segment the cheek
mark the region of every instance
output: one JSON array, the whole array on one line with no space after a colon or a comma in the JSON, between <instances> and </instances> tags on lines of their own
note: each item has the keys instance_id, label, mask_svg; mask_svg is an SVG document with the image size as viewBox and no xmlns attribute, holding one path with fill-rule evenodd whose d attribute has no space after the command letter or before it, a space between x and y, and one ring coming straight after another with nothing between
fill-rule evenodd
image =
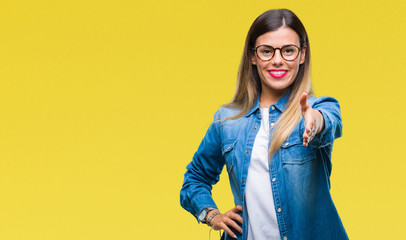
<instances>
[{"instance_id":1,"label":"cheek","mask_svg":"<svg viewBox=\"0 0 406 240\"><path fill-rule=\"evenodd\" d=\"M261 63L262 62L258 62L255 64L255 68L256 68L258 73L261 74L262 70L263 72L263 67Z\"/></svg>"},{"instance_id":2,"label":"cheek","mask_svg":"<svg viewBox=\"0 0 406 240\"><path fill-rule=\"evenodd\" d=\"M261 70L265 70L269 68L268 63L269 65L269 62L265 62L259 61L257 62L258 70L263 69Z\"/></svg>"},{"instance_id":3,"label":"cheek","mask_svg":"<svg viewBox=\"0 0 406 240\"><path fill-rule=\"evenodd\" d=\"M294 72L298 72L299 67L300 65L299 61L297 61L295 62L290 64L289 66L293 73Z\"/></svg>"},{"instance_id":4,"label":"cheek","mask_svg":"<svg viewBox=\"0 0 406 240\"><path fill-rule=\"evenodd\" d=\"M299 68L299 65L300 67L298 60L297 62L289 66L290 70L290 77L289 77L291 81L295 81L294 80L297 76Z\"/></svg>"}]
</instances>

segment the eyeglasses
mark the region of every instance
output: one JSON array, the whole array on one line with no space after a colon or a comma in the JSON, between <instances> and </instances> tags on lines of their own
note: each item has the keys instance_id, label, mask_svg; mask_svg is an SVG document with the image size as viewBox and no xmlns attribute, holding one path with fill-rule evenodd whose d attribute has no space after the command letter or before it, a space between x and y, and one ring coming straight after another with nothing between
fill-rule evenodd
<instances>
[{"instance_id":1,"label":"eyeglasses","mask_svg":"<svg viewBox=\"0 0 406 240\"><path fill-rule=\"evenodd\" d=\"M267 45L260 45L255 48L251 49L256 52L256 55L260 60L265 61L269 61L274 57L276 50L279 50L281 55L284 60L288 61L292 61L296 59L298 57L299 53L303 48L300 48L295 45L291 44L293 45L286 45L281 48L275 48L271 46Z\"/></svg>"}]
</instances>

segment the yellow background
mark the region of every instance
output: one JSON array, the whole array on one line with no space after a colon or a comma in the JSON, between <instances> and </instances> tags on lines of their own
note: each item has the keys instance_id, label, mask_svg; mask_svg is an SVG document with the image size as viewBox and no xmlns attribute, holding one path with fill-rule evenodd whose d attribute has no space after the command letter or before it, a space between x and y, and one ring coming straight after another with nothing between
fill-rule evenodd
<instances>
[{"instance_id":1,"label":"yellow background","mask_svg":"<svg viewBox=\"0 0 406 240\"><path fill-rule=\"evenodd\" d=\"M405 2L400 0L378 0L223 1L77 1L2 1L0 6L0 239L51 239L208 239L209 227L196 222L193 216L180 207L179 194L186 166L198 146L218 107L231 100L235 89L237 71L246 34L251 24L258 15L271 8L289 8L297 14L308 30L312 52L312 78L316 95L330 95L341 102L344 130L344 136L336 142L333 154L332 195L350 239L400 239L404 234L406 209L405 184L405 134L406 110L404 103L406 82L405 59ZM225 173L214 190L214 197L221 210L226 211L234 205Z\"/></svg>"}]
</instances>

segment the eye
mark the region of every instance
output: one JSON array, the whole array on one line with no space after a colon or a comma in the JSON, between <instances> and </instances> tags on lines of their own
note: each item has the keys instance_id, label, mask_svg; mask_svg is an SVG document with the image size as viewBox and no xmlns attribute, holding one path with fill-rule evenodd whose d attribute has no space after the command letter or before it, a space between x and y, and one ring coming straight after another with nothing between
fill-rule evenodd
<instances>
[{"instance_id":1,"label":"eye","mask_svg":"<svg viewBox=\"0 0 406 240\"><path fill-rule=\"evenodd\" d=\"M283 54L288 56L291 55L295 55L298 51L299 50L295 47L291 46L286 46L288 47L284 47L283 50Z\"/></svg>"},{"instance_id":2,"label":"eye","mask_svg":"<svg viewBox=\"0 0 406 240\"><path fill-rule=\"evenodd\" d=\"M267 56L269 55L273 55L274 51L272 48L266 46L262 46L258 48L258 53L261 55Z\"/></svg>"}]
</instances>

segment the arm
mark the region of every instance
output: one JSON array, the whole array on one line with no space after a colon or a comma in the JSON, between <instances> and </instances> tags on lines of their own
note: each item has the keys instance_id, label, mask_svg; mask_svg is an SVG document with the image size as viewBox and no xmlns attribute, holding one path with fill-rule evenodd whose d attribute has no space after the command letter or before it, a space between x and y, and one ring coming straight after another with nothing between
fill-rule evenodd
<instances>
[{"instance_id":1,"label":"arm","mask_svg":"<svg viewBox=\"0 0 406 240\"><path fill-rule=\"evenodd\" d=\"M194 215L199 222L203 222L205 223L210 219L210 225L213 229L218 230L222 229L236 239L236 235L229 229L232 227L241 233L242 229L235 221L242 223L242 217L237 213L242 211L242 206L237 206L223 214L217 214L211 218L210 217L216 212L218 212L217 207L212 197L211 193L212 185L217 183L225 162L221 149L221 140L219 132L219 126L220 122L214 121L209 128L198 149L193 158L192 162L188 164L182 188L180 194L181 206ZM220 119L219 112L217 112L214 119L216 120Z\"/></svg>"},{"instance_id":2,"label":"arm","mask_svg":"<svg viewBox=\"0 0 406 240\"><path fill-rule=\"evenodd\" d=\"M182 207L195 216L198 221L204 220L198 217L205 208L211 208L218 209L211 195L212 185L216 184L219 179L219 176L225 163L221 151L221 142L219 132L219 124L221 123L215 121L211 124L196 153L194 154L193 159L188 165L186 171L182 188L180 192L180 200ZM216 112L214 119L219 120L219 112Z\"/></svg>"}]
</instances>

